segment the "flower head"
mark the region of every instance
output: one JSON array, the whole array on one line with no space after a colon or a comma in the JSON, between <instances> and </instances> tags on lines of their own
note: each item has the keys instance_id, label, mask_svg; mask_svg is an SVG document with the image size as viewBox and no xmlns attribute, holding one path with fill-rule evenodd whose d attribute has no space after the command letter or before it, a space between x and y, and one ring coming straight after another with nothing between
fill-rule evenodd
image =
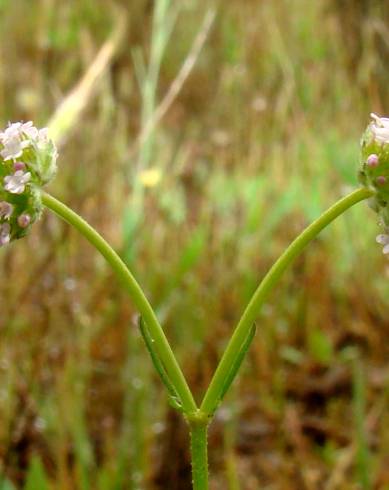
<instances>
[{"instance_id":1,"label":"flower head","mask_svg":"<svg viewBox=\"0 0 389 490\"><path fill-rule=\"evenodd\" d=\"M47 128L37 129L31 121L24 123L18 122L9 124L7 128L2 132L0 132L0 147L2 146L0 154L4 161L13 161L14 165L21 164L28 164L30 170L34 172L36 180L42 185L50 181L53 177L56 171L56 167L57 151L55 145L49 137ZM21 160L16 163L16 159ZM14 169L19 171L19 168Z\"/></svg>"},{"instance_id":2,"label":"flower head","mask_svg":"<svg viewBox=\"0 0 389 490\"><path fill-rule=\"evenodd\" d=\"M360 182L365 186L375 190L375 196L370 200L370 205L379 215L384 226L389 229L389 118L384 117L380 117L372 113L370 122L361 140L361 161L359 175Z\"/></svg>"},{"instance_id":3,"label":"flower head","mask_svg":"<svg viewBox=\"0 0 389 490\"><path fill-rule=\"evenodd\" d=\"M42 207L40 188L52 179L56 170L57 151L53 142L49 137L47 128L39 129L34 126L32 121L11 123L4 131L0 131L0 246L4 245L15 239L20 238L25 235L30 227L40 216Z\"/></svg>"}]
</instances>

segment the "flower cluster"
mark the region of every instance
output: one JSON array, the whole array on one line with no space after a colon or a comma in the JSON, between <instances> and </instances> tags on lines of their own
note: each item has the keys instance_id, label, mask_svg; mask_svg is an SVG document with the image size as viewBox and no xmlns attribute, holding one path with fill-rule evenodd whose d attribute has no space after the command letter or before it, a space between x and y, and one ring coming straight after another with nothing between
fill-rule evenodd
<instances>
[{"instance_id":1,"label":"flower cluster","mask_svg":"<svg viewBox=\"0 0 389 490\"><path fill-rule=\"evenodd\" d=\"M383 204L389 202L389 118L378 117L377 115L371 114L372 121L368 126L366 131L362 138L361 144L362 156L361 168L359 173L360 181L366 186L373 187L376 191L380 201Z\"/></svg>"},{"instance_id":2,"label":"flower cluster","mask_svg":"<svg viewBox=\"0 0 389 490\"><path fill-rule=\"evenodd\" d=\"M49 136L46 128L38 130L31 122L22 123L16 122L9 125L0 135L0 246L7 244L12 240L20 238L26 234L31 225L40 216L41 208L40 188L52 179L56 170L57 149Z\"/></svg>"},{"instance_id":3,"label":"flower cluster","mask_svg":"<svg viewBox=\"0 0 389 490\"><path fill-rule=\"evenodd\" d=\"M359 178L362 184L375 190L375 195L370 200L370 206L379 214L379 222L383 228L384 233L377 236L376 241L383 246L383 254L389 254L389 118L380 117L375 114L371 114L372 120L368 126L361 142L362 158Z\"/></svg>"}]
</instances>

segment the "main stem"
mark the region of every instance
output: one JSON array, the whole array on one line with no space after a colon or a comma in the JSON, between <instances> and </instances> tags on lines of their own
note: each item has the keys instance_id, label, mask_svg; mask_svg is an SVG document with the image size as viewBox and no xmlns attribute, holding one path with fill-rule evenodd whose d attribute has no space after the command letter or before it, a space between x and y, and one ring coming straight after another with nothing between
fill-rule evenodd
<instances>
[{"instance_id":1,"label":"main stem","mask_svg":"<svg viewBox=\"0 0 389 490\"><path fill-rule=\"evenodd\" d=\"M303 250L325 227L348 209L357 203L372 196L375 192L365 188L361 188L341 199L326 211L303 231L289 246L274 264L269 271L255 292L237 326L229 342L201 404L200 411L210 415L214 412L220 400L221 391L223 388L224 380L228 377L231 367L248 335L249 331L257 317L263 304L272 290L278 283L283 273L291 263Z\"/></svg>"},{"instance_id":2,"label":"main stem","mask_svg":"<svg viewBox=\"0 0 389 490\"><path fill-rule=\"evenodd\" d=\"M167 372L180 398L183 408L186 413L193 413L197 411L197 407L186 381L160 324L150 304L144 294L141 288L125 264L118 255L99 233L77 214L60 201L47 193L42 192L42 201L44 205L55 213L61 218L76 228L102 255L107 261L120 280L131 297L134 303L147 325L155 342L155 346Z\"/></svg>"},{"instance_id":3,"label":"main stem","mask_svg":"<svg viewBox=\"0 0 389 490\"><path fill-rule=\"evenodd\" d=\"M190 423L191 452L192 468L192 478L193 490L208 490L208 465L207 442L207 433L208 423Z\"/></svg>"}]
</instances>

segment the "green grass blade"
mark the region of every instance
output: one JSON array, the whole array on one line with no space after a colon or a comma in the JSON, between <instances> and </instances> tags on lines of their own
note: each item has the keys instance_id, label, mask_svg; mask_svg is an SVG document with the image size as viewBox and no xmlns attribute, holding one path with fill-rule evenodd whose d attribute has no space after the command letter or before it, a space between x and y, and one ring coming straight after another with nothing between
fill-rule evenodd
<instances>
[{"instance_id":1,"label":"green grass blade","mask_svg":"<svg viewBox=\"0 0 389 490\"><path fill-rule=\"evenodd\" d=\"M38 456L33 456L33 457L29 465L26 481L24 488L24 490L49 490L49 485L45 470L41 460Z\"/></svg>"},{"instance_id":2,"label":"green grass blade","mask_svg":"<svg viewBox=\"0 0 389 490\"><path fill-rule=\"evenodd\" d=\"M0 490L16 490L14 485L7 479L4 477L0 475Z\"/></svg>"}]
</instances>

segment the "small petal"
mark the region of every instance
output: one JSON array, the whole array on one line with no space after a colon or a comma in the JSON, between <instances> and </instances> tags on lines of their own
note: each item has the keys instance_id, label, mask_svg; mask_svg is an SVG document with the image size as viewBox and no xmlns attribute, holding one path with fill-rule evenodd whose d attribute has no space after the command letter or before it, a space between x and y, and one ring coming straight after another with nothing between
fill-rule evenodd
<instances>
[{"instance_id":1,"label":"small petal","mask_svg":"<svg viewBox=\"0 0 389 490\"><path fill-rule=\"evenodd\" d=\"M0 217L5 219L9 219L12 214L13 210L13 205L9 203L6 201L1 201L0 204Z\"/></svg>"},{"instance_id":2,"label":"small petal","mask_svg":"<svg viewBox=\"0 0 389 490\"><path fill-rule=\"evenodd\" d=\"M8 234L1 234L0 237L0 247L5 245L9 243L10 241L10 235Z\"/></svg>"},{"instance_id":3,"label":"small petal","mask_svg":"<svg viewBox=\"0 0 389 490\"><path fill-rule=\"evenodd\" d=\"M38 131L38 132L36 140L38 148L38 149L43 150L46 148L49 142L48 129L49 128L43 128Z\"/></svg>"},{"instance_id":4,"label":"small petal","mask_svg":"<svg viewBox=\"0 0 389 490\"><path fill-rule=\"evenodd\" d=\"M373 113L371 115L373 122L370 124L370 128L374 136L374 138L378 143L382 143L384 144L389 143L389 118L382 118Z\"/></svg>"},{"instance_id":5,"label":"small petal","mask_svg":"<svg viewBox=\"0 0 389 490\"><path fill-rule=\"evenodd\" d=\"M389 244L388 244L384 246L383 250L383 254L389 254Z\"/></svg>"},{"instance_id":6,"label":"small petal","mask_svg":"<svg viewBox=\"0 0 389 490\"><path fill-rule=\"evenodd\" d=\"M3 141L4 147L4 149L0 152L5 161L17 158L21 156L23 152L23 145L18 136L13 136Z\"/></svg>"},{"instance_id":7,"label":"small petal","mask_svg":"<svg viewBox=\"0 0 389 490\"><path fill-rule=\"evenodd\" d=\"M385 245L389 243L389 235L387 234L378 234L376 238L376 242L380 244Z\"/></svg>"},{"instance_id":8,"label":"small petal","mask_svg":"<svg viewBox=\"0 0 389 490\"><path fill-rule=\"evenodd\" d=\"M10 241L10 226L8 223L4 223L0 225L0 246L2 246L8 244Z\"/></svg>"},{"instance_id":9,"label":"small petal","mask_svg":"<svg viewBox=\"0 0 389 490\"><path fill-rule=\"evenodd\" d=\"M0 138L1 140L5 140L11 138L18 137L20 133L20 127L23 125L19 122L15 123L10 123L6 129L5 130L5 131L0 133Z\"/></svg>"},{"instance_id":10,"label":"small petal","mask_svg":"<svg viewBox=\"0 0 389 490\"><path fill-rule=\"evenodd\" d=\"M37 128L33 126L33 122L31 121L28 122L23 124L22 125L20 128L20 132L32 139L33 139L37 138L38 134L38 130Z\"/></svg>"}]
</instances>

